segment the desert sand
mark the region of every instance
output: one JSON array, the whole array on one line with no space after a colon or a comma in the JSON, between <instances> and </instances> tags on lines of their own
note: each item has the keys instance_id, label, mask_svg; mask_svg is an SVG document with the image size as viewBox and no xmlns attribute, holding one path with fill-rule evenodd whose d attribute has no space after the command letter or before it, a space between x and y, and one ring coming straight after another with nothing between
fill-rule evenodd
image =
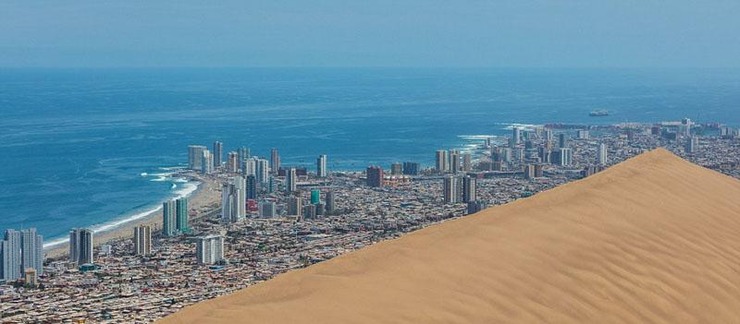
<instances>
[{"instance_id":1,"label":"desert sand","mask_svg":"<svg viewBox=\"0 0 740 324\"><path fill-rule=\"evenodd\" d=\"M391 241L387 241L299 270L293 271L230 295L196 304L164 319L161 323L509 323L513 322L646 323L740 323L740 181L689 163L660 148L629 160L591 177L467 217L433 226Z\"/></svg>"}]
</instances>

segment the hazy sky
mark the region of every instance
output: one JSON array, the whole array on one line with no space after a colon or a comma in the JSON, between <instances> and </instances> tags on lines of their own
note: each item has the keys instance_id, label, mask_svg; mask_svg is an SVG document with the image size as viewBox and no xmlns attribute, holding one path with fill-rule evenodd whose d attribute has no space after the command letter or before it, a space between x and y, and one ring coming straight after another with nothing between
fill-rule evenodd
<instances>
[{"instance_id":1,"label":"hazy sky","mask_svg":"<svg viewBox=\"0 0 740 324\"><path fill-rule=\"evenodd\" d=\"M119 0L62 1L4 0L0 2L0 66L105 67L136 66L404 66L581 67L740 67L740 1L636 0L522 0L500 1L466 0L281 0L199 1Z\"/></svg>"}]
</instances>

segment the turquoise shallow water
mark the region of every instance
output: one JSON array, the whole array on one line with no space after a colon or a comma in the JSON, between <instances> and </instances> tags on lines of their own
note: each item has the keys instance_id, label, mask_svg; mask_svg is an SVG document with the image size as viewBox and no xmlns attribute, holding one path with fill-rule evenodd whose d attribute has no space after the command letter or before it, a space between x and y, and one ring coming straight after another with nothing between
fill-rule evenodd
<instances>
[{"instance_id":1,"label":"turquoise shallow water","mask_svg":"<svg viewBox=\"0 0 740 324\"><path fill-rule=\"evenodd\" d=\"M550 122L585 123L648 122L686 118L740 125L740 72L735 70L550 70L290 69L228 69L30 70L0 70L0 193L0 228L36 227L48 238L62 237L71 227L110 223L157 206L160 202L188 189L186 184L167 176L171 168L185 163L188 143L210 145L215 139L225 142L225 152L246 144L255 155L268 156L270 147L279 147L284 165L312 165L317 154L329 154L329 168L359 170L370 164L388 165L397 161L417 161L431 166L435 149L466 146L471 141L466 135L503 135L511 123L539 124ZM588 117L589 110L608 109L612 116L597 119Z\"/></svg>"}]
</instances>

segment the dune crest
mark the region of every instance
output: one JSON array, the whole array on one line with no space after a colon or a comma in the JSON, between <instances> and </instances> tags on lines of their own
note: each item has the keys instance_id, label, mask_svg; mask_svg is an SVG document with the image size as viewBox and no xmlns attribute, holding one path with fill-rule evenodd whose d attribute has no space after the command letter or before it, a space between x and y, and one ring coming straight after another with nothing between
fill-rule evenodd
<instances>
[{"instance_id":1,"label":"dune crest","mask_svg":"<svg viewBox=\"0 0 740 324\"><path fill-rule=\"evenodd\" d=\"M552 322L645 322L666 323L687 322L740 323L740 181L690 163L661 148L638 156L591 177L473 215L420 230L395 240L380 243L307 268L287 273L234 294L196 304L162 320L163 323L465 323Z\"/></svg>"}]
</instances>

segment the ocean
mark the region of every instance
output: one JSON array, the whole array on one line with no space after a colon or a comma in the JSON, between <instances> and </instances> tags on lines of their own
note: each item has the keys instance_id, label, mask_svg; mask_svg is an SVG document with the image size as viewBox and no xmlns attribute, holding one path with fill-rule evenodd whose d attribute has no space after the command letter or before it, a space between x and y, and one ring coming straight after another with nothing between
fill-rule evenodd
<instances>
[{"instance_id":1,"label":"ocean","mask_svg":"<svg viewBox=\"0 0 740 324\"><path fill-rule=\"evenodd\" d=\"M212 145L214 140L224 141L224 154L241 146L250 147L253 155L268 156L270 148L278 147L284 165L308 166L312 171L316 155L328 153L330 170L360 170L373 163L387 168L392 162L415 161L431 167L436 149L465 148L480 142L480 135L505 135L512 124L654 122L687 118L703 122L713 121L740 126L740 70L496 69L275 69L1 69L0 79L0 229L36 227L48 241L64 237L72 227L93 226L101 230L159 206L163 200L193 192L195 185L170 176L175 168L185 166L188 144ZM588 117L589 111L606 108L611 114L607 117Z\"/></svg>"}]
</instances>

